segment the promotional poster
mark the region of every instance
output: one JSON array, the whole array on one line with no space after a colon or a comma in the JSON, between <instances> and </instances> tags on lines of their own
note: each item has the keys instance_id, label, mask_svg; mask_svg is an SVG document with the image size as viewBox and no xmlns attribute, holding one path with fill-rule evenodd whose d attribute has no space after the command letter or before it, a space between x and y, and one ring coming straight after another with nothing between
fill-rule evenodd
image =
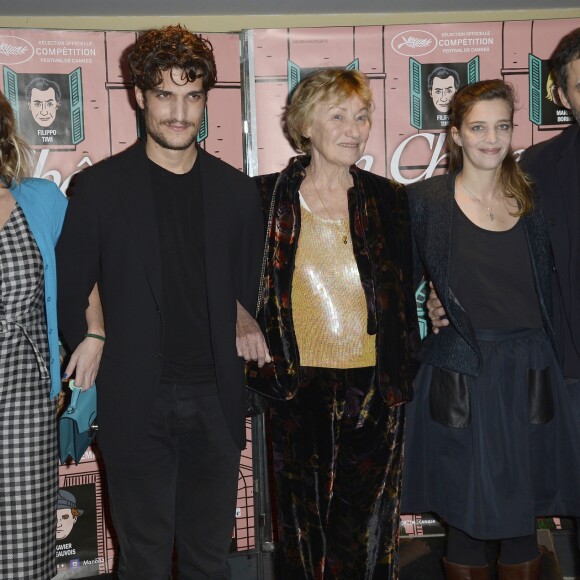
<instances>
[{"instance_id":1,"label":"promotional poster","mask_svg":"<svg viewBox=\"0 0 580 580\"><path fill-rule=\"evenodd\" d=\"M570 113L556 101L549 72L549 59L559 39L580 25L580 19L411 25L249 30L254 79L257 146L256 157L259 174L281 170L295 153L281 130L281 117L290 92L299 81L319 68L328 67L356 68L369 76L375 102L370 137L359 165L363 168L407 184L444 172L447 164L445 146L449 101L459 87L482 79L501 78L513 84L518 98L513 139L515 149L520 151L535 143L551 138L573 121Z\"/></svg>"},{"instance_id":2,"label":"promotional poster","mask_svg":"<svg viewBox=\"0 0 580 580\"><path fill-rule=\"evenodd\" d=\"M369 77L375 100L370 137L360 167L407 184L445 172L448 163L445 143L450 100L459 87L481 79L502 78L514 85L518 98L513 139L517 151L556 135L574 120L557 100L549 68L549 58L560 37L580 25L580 19L559 20L286 29L250 30L237 34L204 34L214 45L219 83L210 93L198 141L201 147L241 170L252 167L251 173L269 173L281 170L295 154L282 131L282 115L291 91L303 79L321 67L341 67L361 70ZM53 180L65 194L72 177L79 171L131 146L143 133L126 64L126 52L137 36L135 32L52 31L0 29L1 88L15 110L20 132L35 150L35 176ZM62 465L60 471L57 541L58 579L104 573L114 569L115 540L106 501L106 483L97 450L89 448L79 465ZM232 533L232 551L241 552L255 548L255 536L251 423L247 420L248 445L243 454L239 477L236 525ZM441 534L440 525L428 516L402 516L402 535ZM241 59L241 46L247 47Z\"/></svg>"}]
</instances>

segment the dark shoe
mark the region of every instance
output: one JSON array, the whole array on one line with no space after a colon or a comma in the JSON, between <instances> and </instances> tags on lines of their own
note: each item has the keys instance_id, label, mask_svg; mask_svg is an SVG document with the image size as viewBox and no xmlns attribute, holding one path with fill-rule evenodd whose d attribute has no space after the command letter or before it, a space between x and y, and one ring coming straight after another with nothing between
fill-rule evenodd
<instances>
[{"instance_id":1,"label":"dark shoe","mask_svg":"<svg viewBox=\"0 0 580 580\"><path fill-rule=\"evenodd\" d=\"M443 561L447 580L489 580L489 568L487 565L483 566L469 566L451 563L444 557Z\"/></svg>"},{"instance_id":2,"label":"dark shoe","mask_svg":"<svg viewBox=\"0 0 580 580\"><path fill-rule=\"evenodd\" d=\"M520 564L506 565L498 561L499 580L540 580L541 560L541 555L539 555L534 559Z\"/></svg>"}]
</instances>

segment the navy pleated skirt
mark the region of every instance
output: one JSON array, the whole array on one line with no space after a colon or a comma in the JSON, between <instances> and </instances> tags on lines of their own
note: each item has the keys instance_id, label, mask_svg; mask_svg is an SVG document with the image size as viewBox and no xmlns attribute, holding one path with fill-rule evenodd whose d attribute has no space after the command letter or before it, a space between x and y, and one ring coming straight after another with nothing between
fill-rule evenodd
<instances>
[{"instance_id":1,"label":"navy pleated skirt","mask_svg":"<svg viewBox=\"0 0 580 580\"><path fill-rule=\"evenodd\" d=\"M423 364L415 382L415 400L408 405L403 480L402 513L435 512L450 524L479 539L510 538L533 534L535 530L535 518L541 516L580 516L580 433L556 357L544 330L532 329L503 333L480 331L477 336L483 356L482 370L479 377L462 375Z\"/></svg>"}]
</instances>

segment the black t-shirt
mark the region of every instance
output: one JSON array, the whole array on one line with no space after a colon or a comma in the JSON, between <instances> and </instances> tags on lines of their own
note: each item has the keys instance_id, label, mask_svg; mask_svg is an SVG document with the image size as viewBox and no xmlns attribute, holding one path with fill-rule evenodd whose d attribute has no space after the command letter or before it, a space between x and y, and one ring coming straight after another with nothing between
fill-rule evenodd
<instances>
[{"instance_id":1,"label":"black t-shirt","mask_svg":"<svg viewBox=\"0 0 580 580\"><path fill-rule=\"evenodd\" d=\"M215 381L214 362L210 336L205 269L203 201L199 163L195 162L190 172L183 174L175 174L149 161L158 221L162 268L162 282L163 300L162 304L163 358L162 382L177 383L195 383Z\"/></svg>"},{"instance_id":2,"label":"black t-shirt","mask_svg":"<svg viewBox=\"0 0 580 580\"><path fill-rule=\"evenodd\" d=\"M451 288L477 330L507 331L542 327L542 319L537 295L535 289L529 252L521 219L510 230L498 232L482 229L469 220L455 202L453 220L452 261L450 279Z\"/></svg>"}]
</instances>

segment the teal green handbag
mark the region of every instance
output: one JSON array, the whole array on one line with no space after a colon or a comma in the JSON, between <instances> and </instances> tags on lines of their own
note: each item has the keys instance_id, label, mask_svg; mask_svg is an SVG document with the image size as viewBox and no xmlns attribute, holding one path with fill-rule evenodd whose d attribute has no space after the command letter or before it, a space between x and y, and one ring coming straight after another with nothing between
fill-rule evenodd
<instances>
[{"instance_id":1,"label":"teal green handbag","mask_svg":"<svg viewBox=\"0 0 580 580\"><path fill-rule=\"evenodd\" d=\"M95 423L97 411L96 407L97 397L95 384L90 389L83 391L74 385L74 381L70 380L68 385L72 392L70 403L58 420L59 442L59 457L62 464L66 463L71 458L77 465L91 443L95 435L97 427Z\"/></svg>"}]
</instances>

